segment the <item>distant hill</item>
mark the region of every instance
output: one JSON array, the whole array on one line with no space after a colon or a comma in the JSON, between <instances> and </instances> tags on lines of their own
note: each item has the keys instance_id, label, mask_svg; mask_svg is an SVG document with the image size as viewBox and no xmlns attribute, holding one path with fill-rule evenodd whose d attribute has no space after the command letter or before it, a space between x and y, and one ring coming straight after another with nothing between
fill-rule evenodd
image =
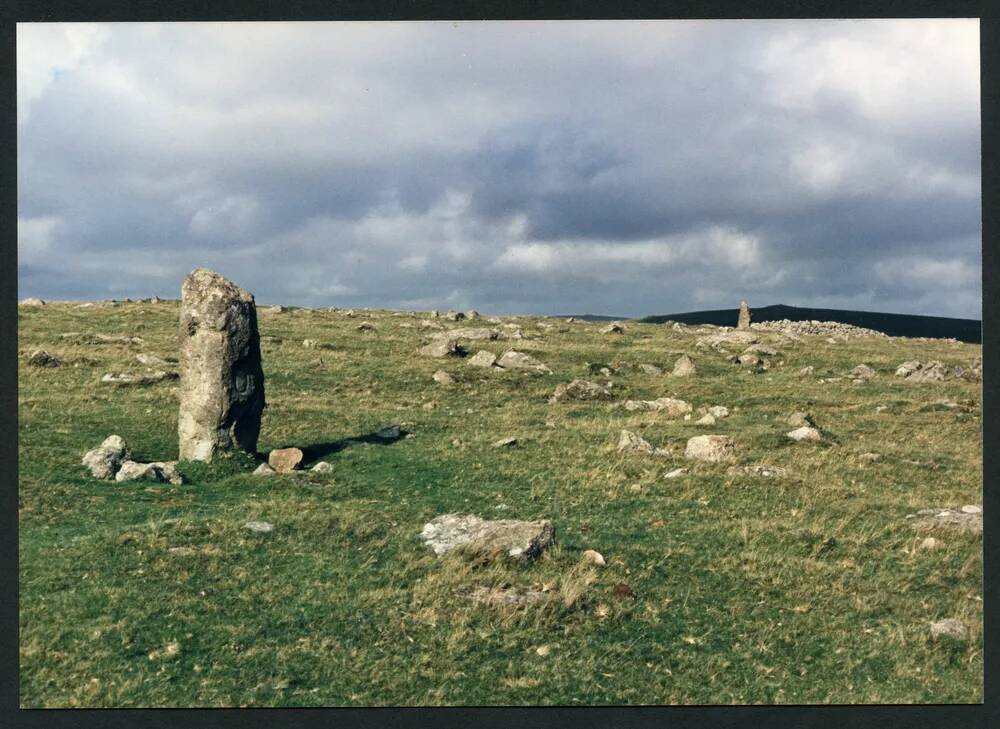
<instances>
[{"instance_id":1,"label":"distant hill","mask_svg":"<svg viewBox=\"0 0 1000 729\"><path fill-rule=\"evenodd\" d=\"M752 322L760 322L785 319L794 321L811 320L834 321L877 330L891 336L940 338L952 338L969 343L981 343L981 320L844 310L794 307L780 304L757 308L751 307ZM710 324L724 326L735 326L739 309L725 309L650 316L638 320L649 323L662 323L666 321L674 321L686 324Z\"/></svg>"}]
</instances>

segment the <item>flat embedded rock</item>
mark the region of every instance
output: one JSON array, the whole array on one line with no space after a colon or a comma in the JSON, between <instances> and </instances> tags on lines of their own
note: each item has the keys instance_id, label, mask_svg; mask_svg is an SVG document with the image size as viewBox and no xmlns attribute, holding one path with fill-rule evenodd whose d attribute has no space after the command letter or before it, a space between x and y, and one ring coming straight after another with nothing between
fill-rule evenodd
<instances>
[{"instance_id":1,"label":"flat embedded rock","mask_svg":"<svg viewBox=\"0 0 1000 729\"><path fill-rule=\"evenodd\" d=\"M178 373L159 370L154 372L144 373L112 372L102 376L101 383L111 384L119 386L133 386L137 387L146 386L169 380L178 379Z\"/></svg>"},{"instance_id":2,"label":"flat embedded rock","mask_svg":"<svg viewBox=\"0 0 1000 729\"><path fill-rule=\"evenodd\" d=\"M626 400L623 407L629 412L638 411L654 411L663 412L670 417L677 417L692 412L692 406L688 403L682 400L668 397L663 397L652 401L638 400Z\"/></svg>"},{"instance_id":3,"label":"flat embedded rock","mask_svg":"<svg viewBox=\"0 0 1000 729\"><path fill-rule=\"evenodd\" d=\"M492 447L497 448L508 448L513 447L518 444L518 439L515 437L507 437L497 441L492 444Z\"/></svg>"},{"instance_id":4,"label":"flat embedded rock","mask_svg":"<svg viewBox=\"0 0 1000 729\"><path fill-rule=\"evenodd\" d=\"M661 368L655 365L647 363L641 363L637 365L637 369L644 374L651 375L660 375L664 372Z\"/></svg>"},{"instance_id":5,"label":"flat embedded rock","mask_svg":"<svg viewBox=\"0 0 1000 729\"><path fill-rule=\"evenodd\" d=\"M422 347L418 351L419 354L432 357L439 358L450 356L461 356L463 352L456 339L451 337L435 338L432 342Z\"/></svg>"},{"instance_id":6,"label":"flat embedded rock","mask_svg":"<svg viewBox=\"0 0 1000 729\"><path fill-rule=\"evenodd\" d=\"M467 360L467 364L478 367L491 368L496 364L497 358L495 354L487 351L479 351Z\"/></svg>"},{"instance_id":7,"label":"flat embedded rock","mask_svg":"<svg viewBox=\"0 0 1000 729\"><path fill-rule=\"evenodd\" d=\"M58 357L44 350L38 349L31 353L27 360L28 364L35 367L44 367L51 368L58 367L63 363Z\"/></svg>"},{"instance_id":8,"label":"flat embedded rock","mask_svg":"<svg viewBox=\"0 0 1000 729\"><path fill-rule=\"evenodd\" d=\"M333 465L328 462L320 461L313 465L310 469L311 472L321 474L331 474L335 471Z\"/></svg>"},{"instance_id":9,"label":"flat embedded rock","mask_svg":"<svg viewBox=\"0 0 1000 729\"><path fill-rule=\"evenodd\" d=\"M643 455L654 455L661 456L670 455L670 451L667 449L656 448L642 437L633 432L623 429L620 433L617 449L618 453L623 453Z\"/></svg>"},{"instance_id":10,"label":"flat embedded rock","mask_svg":"<svg viewBox=\"0 0 1000 729\"><path fill-rule=\"evenodd\" d=\"M176 469L176 461L142 463L129 460L125 460L115 475L115 482L138 481L146 481L160 483L168 483L179 485L184 483L183 477Z\"/></svg>"},{"instance_id":11,"label":"flat embedded rock","mask_svg":"<svg viewBox=\"0 0 1000 729\"><path fill-rule=\"evenodd\" d=\"M466 327L445 330L439 333L437 337L446 337L456 339L479 340L494 340L498 338L499 334L498 330L482 327Z\"/></svg>"},{"instance_id":12,"label":"flat embedded rock","mask_svg":"<svg viewBox=\"0 0 1000 729\"><path fill-rule=\"evenodd\" d=\"M450 374L443 370L438 370L433 373L432 378L434 381L440 384L447 385L453 384L455 380Z\"/></svg>"},{"instance_id":13,"label":"flat embedded rock","mask_svg":"<svg viewBox=\"0 0 1000 729\"><path fill-rule=\"evenodd\" d=\"M906 519L915 519L913 526L919 529L941 528L972 532L981 534L983 529L983 519L981 506L968 505L959 509L955 508L933 508L920 510L914 514L908 515Z\"/></svg>"},{"instance_id":14,"label":"flat embedded rock","mask_svg":"<svg viewBox=\"0 0 1000 729\"><path fill-rule=\"evenodd\" d=\"M602 334L624 334L626 328L619 322L614 322L598 330Z\"/></svg>"},{"instance_id":15,"label":"flat embedded rock","mask_svg":"<svg viewBox=\"0 0 1000 729\"><path fill-rule=\"evenodd\" d=\"M684 377L696 374L696 368L694 362L687 354L682 355L676 360L671 374L675 377Z\"/></svg>"},{"instance_id":16,"label":"flat embedded rock","mask_svg":"<svg viewBox=\"0 0 1000 729\"><path fill-rule=\"evenodd\" d=\"M263 521L249 521L243 526L247 529L256 533L270 533L274 528L273 524Z\"/></svg>"},{"instance_id":17,"label":"flat embedded rock","mask_svg":"<svg viewBox=\"0 0 1000 729\"><path fill-rule=\"evenodd\" d=\"M257 476L270 476L278 474L268 463L261 463L252 473L252 475Z\"/></svg>"},{"instance_id":18,"label":"flat embedded rock","mask_svg":"<svg viewBox=\"0 0 1000 729\"><path fill-rule=\"evenodd\" d=\"M946 637L958 640L962 640L966 638L968 634L968 628L962 621L955 618L949 618L930 623L930 632L932 637Z\"/></svg>"},{"instance_id":19,"label":"flat embedded rock","mask_svg":"<svg viewBox=\"0 0 1000 729\"><path fill-rule=\"evenodd\" d=\"M554 543L554 529L551 521L484 520L472 514L448 513L437 517L424 525L419 539L438 556L456 550L491 556L506 556L524 561L538 557L542 552Z\"/></svg>"},{"instance_id":20,"label":"flat embedded rock","mask_svg":"<svg viewBox=\"0 0 1000 729\"><path fill-rule=\"evenodd\" d=\"M290 447L289 448L277 449L270 451L268 458L268 465L279 473L286 473L295 470L300 464L305 456L300 448Z\"/></svg>"},{"instance_id":21,"label":"flat embedded rock","mask_svg":"<svg viewBox=\"0 0 1000 729\"><path fill-rule=\"evenodd\" d=\"M731 437L722 435L704 435L690 438L687 442L685 450L685 457L690 459L713 463L717 463L732 460L735 455L735 443Z\"/></svg>"}]
</instances>

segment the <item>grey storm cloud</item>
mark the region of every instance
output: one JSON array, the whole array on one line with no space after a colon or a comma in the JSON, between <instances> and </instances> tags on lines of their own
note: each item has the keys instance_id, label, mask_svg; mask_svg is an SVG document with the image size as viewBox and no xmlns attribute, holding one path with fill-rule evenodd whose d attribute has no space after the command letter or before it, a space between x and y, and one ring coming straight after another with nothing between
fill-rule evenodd
<instances>
[{"instance_id":1,"label":"grey storm cloud","mask_svg":"<svg viewBox=\"0 0 1000 729\"><path fill-rule=\"evenodd\" d=\"M756 304L779 303L971 317L981 316L980 150L978 21L952 20L375 23L24 24L18 26L18 266L20 295L59 298L177 296L182 276L196 266L214 267L256 293L259 300L294 304L410 308L472 307L495 312L647 314L733 306L743 297Z\"/></svg>"}]
</instances>

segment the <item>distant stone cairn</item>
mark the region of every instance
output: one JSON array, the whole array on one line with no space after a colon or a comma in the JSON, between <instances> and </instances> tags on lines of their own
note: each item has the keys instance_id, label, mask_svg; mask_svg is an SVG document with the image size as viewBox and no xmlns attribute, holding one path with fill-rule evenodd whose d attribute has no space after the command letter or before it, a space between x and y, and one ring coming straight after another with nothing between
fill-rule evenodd
<instances>
[{"instance_id":1,"label":"distant stone cairn","mask_svg":"<svg viewBox=\"0 0 1000 729\"><path fill-rule=\"evenodd\" d=\"M256 309L253 296L217 273L200 268L191 272L183 282L180 316L181 361L180 370L179 456L182 460L211 461L217 450L241 449L255 454L265 400Z\"/></svg>"},{"instance_id":2,"label":"distant stone cairn","mask_svg":"<svg viewBox=\"0 0 1000 729\"><path fill-rule=\"evenodd\" d=\"M751 314L745 299L740 305L737 325L737 329L747 331L751 329L750 322L751 324Z\"/></svg>"}]
</instances>

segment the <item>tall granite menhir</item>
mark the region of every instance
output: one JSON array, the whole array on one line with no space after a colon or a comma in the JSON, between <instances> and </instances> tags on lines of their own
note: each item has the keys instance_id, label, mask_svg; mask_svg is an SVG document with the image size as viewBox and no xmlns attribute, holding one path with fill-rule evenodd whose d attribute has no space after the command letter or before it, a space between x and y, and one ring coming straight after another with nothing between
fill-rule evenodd
<instances>
[{"instance_id":1,"label":"tall granite menhir","mask_svg":"<svg viewBox=\"0 0 1000 729\"><path fill-rule=\"evenodd\" d=\"M255 454L265 400L255 302L252 295L215 272L200 268L191 272L183 281L180 320L181 357L180 376L179 455L182 460L211 461L217 450L241 449Z\"/></svg>"},{"instance_id":2,"label":"tall granite menhir","mask_svg":"<svg viewBox=\"0 0 1000 729\"><path fill-rule=\"evenodd\" d=\"M745 300L740 303L737 326L738 330L748 331L751 330L750 324L751 316L748 306Z\"/></svg>"}]
</instances>

